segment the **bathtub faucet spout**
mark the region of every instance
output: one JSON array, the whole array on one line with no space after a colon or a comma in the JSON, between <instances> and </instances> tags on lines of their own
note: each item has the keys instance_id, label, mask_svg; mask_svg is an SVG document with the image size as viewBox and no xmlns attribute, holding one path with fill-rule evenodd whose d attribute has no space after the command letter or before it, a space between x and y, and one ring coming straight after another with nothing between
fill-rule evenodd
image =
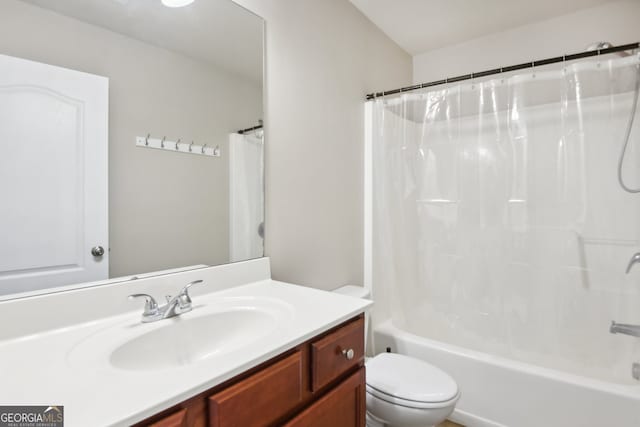
<instances>
[{"instance_id":1,"label":"bathtub faucet spout","mask_svg":"<svg viewBox=\"0 0 640 427\"><path fill-rule=\"evenodd\" d=\"M619 324L614 321L612 321L610 328L610 333L615 334L619 333L636 337L640 337L640 325Z\"/></svg>"}]
</instances>

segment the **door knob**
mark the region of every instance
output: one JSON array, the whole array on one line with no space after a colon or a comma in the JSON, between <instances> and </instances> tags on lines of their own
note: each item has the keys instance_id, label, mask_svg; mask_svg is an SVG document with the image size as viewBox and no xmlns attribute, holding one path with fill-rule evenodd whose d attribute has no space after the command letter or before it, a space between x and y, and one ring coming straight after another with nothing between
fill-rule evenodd
<instances>
[{"instance_id":1,"label":"door knob","mask_svg":"<svg viewBox=\"0 0 640 427\"><path fill-rule=\"evenodd\" d=\"M95 257L101 257L104 255L105 251L103 247L101 246L97 246L91 249L91 254Z\"/></svg>"}]
</instances>

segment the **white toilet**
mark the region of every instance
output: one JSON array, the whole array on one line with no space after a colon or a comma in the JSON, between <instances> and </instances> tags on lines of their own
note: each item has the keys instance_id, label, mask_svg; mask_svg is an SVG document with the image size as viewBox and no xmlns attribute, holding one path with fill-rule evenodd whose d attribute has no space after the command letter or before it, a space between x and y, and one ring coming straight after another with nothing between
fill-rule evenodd
<instances>
[{"instance_id":1,"label":"white toilet","mask_svg":"<svg viewBox=\"0 0 640 427\"><path fill-rule=\"evenodd\" d=\"M453 411L460 394L456 383L448 374L434 366L416 358L392 353L382 353L366 361L366 389L367 427L389 426L394 427L424 427L437 425L445 420Z\"/></svg>"},{"instance_id":2,"label":"white toilet","mask_svg":"<svg viewBox=\"0 0 640 427\"><path fill-rule=\"evenodd\" d=\"M447 373L428 363L412 357L394 353L382 353L366 361L366 389L367 427L431 427L443 422L453 411L460 396L457 384ZM338 293L361 298L369 298L369 291L359 286L345 286L334 291Z\"/></svg>"}]
</instances>

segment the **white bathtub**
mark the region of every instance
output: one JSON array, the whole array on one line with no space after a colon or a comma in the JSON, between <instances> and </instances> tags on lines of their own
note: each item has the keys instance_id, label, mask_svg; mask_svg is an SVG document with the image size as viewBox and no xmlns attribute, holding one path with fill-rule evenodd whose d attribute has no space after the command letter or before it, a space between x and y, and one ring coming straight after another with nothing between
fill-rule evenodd
<instances>
[{"instance_id":1,"label":"white bathtub","mask_svg":"<svg viewBox=\"0 0 640 427\"><path fill-rule=\"evenodd\" d=\"M466 426L477 427L640 427L640 385L624 385L605 382L569 374L475 351L420 337L403 331L388 321L374 328L374 343L376 352L383 352L388 346L394 352L413 356L429 362L448 372L458 383L462 396L451 419Z\"/></svg>"}]
</instances>

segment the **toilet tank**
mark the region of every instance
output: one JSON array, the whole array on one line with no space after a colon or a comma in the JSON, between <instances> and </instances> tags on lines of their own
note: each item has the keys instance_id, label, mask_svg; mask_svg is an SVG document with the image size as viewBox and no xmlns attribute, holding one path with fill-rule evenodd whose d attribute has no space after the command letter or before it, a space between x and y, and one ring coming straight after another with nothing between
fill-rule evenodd
<instances>
[{"instance_id":1,"label":"toilet tank","mask_svg":"<svg viewBox=\"0 0 640 427\"><path fill-rule=\"evenodd\" d=\"M371 294L369 289L359 286L351 285L347 285L333 290L333 292L357 298L364 299L370 299ZM372 353L368 344L372 342L369 336L369 326L370 318L369 314L365 311L365 350L368 355Z\"/></svg>"},{"instance_id":2,"label":"toilet tank","mask_svg":"<svg viewBox=\"0 0 640 427\"><path fill-rule=\"evenodd\" d=\"M336 289L332 291L334 292L353 297L364 299L370 299L370 291L362 286L347 285Z\"/></svg>"}]
</instances>

